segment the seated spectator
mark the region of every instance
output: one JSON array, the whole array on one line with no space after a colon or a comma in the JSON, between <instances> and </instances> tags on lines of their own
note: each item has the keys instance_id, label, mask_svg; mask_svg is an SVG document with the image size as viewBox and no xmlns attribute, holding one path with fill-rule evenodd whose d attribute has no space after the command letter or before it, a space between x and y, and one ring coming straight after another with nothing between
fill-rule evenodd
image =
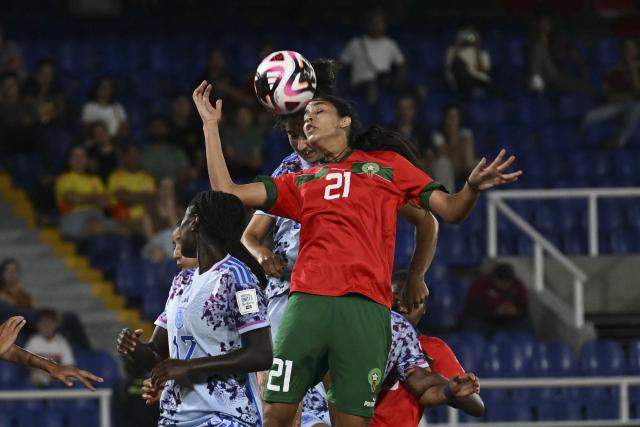
<instances>
[{"instance_id":1,"label":"seated spectator","mask_svg":"<svg viewBox=\"0 0 640 427\"><path fill-rule=\"evenodd\" d=\"M530 42L529 62L530 72L530 89L539 92L581 94L594 95L594 90L588 79L585 63L579 51L570 43L569 39L553 32L551 20L547 17L541 17L535 24L534 30Z\"/></svg>"},{"instance_id":2,"label":"seated spectator","mask_svg":"<svg viewBox=\"0 0 640 427\"><path fill-rule=\"evenodd\" d=\"M475 146L473 134L470 129L461 126L461 112L459 107L455 105L448 105L443 111L441 130L432 133L431 149L427 151L427 169L431 167L435 177L438 173L445 177L451 187L446 187L451 191L455 191L455 182L464 180L476 165Z\"/></svg>"},{"instance_id":3,"label":"seated spectator","mask_svg":"<svg viewBox=\"0 0 640 427\"><path fill-rule=\"evenodd\" d=\"M109 201L102 181L99 176L87 173L88 160L85 148L76 145L69 153L69 170L56 178L55 191L59 211L61 215L60 224L61 233L66 238L76 240L87 238L95 235L109 233L124 233L123 229L104 215L103 210L109 206Z\"/></svg>"},{"instance_id":4,"label":"seated spectator","mask_svg":"<svg viewBox=\"0 0 640 427\"><path fill-rule=\"evenodd\" d=\"M109 133L105 124L101 122L97 122L90 126L90 138L84 143L89 156L89 169L98 175L105 182L112 171L116 169L118 165L118 151L112 137Z\"/></svg>"},{"instance_id":5,"label":"seated spectator","mask_svg":"<svg viewBox=\"0 0 640 427\"><path fill-rule=\"evenodd\" d=\"M430 144L429 135L426 129L416 122L416 116L417 110L416 101L414 97L410 95L403 95L397 98L396 102L395 121L389 127L401 133L413 141L416 153L424 154Z\"/></svg>"},{"instance_id":6,"label":"seated spectator","mask_svg":"<svg viewBox=\"0 0 640 427\"><path fill-rule=\"evenodd\" d=\"M239 107L234 114L234 126L223 129L223 134L222 138L224 154L231 174L238 177L251 178L260 173L262 161L262 148L264 141L263 133L254 123L254 117L250 108L246 107Z\"/></svg>"},{"instance_id":7,"label":"seated spectator","mask_svg":"<svg viewBox=\"0 0 640 427\"><path fill-rule=\"evenodd\" d=\"M252 105L254 102L254 96L249 96L243 92L231 74L226 70L226 58L223 50L219 48L213 48L209 53L207 66L197 83L198 84L204 80L211 82L215 82L215 86L212 90L211 97L213 103L217 99L224 99L228 104L228 108L233 109L240 105Z\"/></svg>"},{"instance_id":8,"label":"seated spectator","mask_svg":"<svg viewBox=\"0 0 640 427\"><path fill-rule=\"evenodd\" d=\"M8 39L4 29L0 25L0 75L6 73L14 73L21 81L25 76L26 74L23 63L21 50L16 43Z\"/></svg>"},{"instance_id":9,"label":"seated spectator","mask_svg":"<svg viewBox=\"0 0 640 427\"><path fill-rule=\"evenodd\" d=\"M113 200L112 213L113 218L125 225L131 232L143 234L148 238L153 235L153 231L150 227L149 222L144 220L149 214L148 209L156 198L155 183L154 178L142 169L139 147L131 145L126 148L122 157L122 166L111 173L108 178L107 190Z\"/></svg>"},{"instance_id":10,"label":"seated spectator","mask_svg":"<svg viewBox=\"0 0 640 427\"><path fill-rule=\"evenodd\" d=\"M193 101L190 96L183 94L176 94L171 101L171 107L169 121L170 130L169 135L169 141L174 144L182 150L184 150L189 158L190 163L194 164L195 152L203 147L202 140L202 126L196 119Z\"/></svg>"},{"instance_id":11,"label":"seated spectator","mask_svg":"<svg viewBox=\"0 0 640 427\"><path fill-rule=\"evenodd\" d=\"M490 55L487 50L482 49L481 42L481 36L477 30L471 26L467 26L459 30L456 35L455 44L447 49L445 57L445 76L453 90L467 96L486 93L495 93L494 85L489 74L491 67Z\"/></svg>"},{"instance_id":12,"label":"seated spectator","mask_svg":"<svg viewBox=\"0 0 640 427\"><path fill-rule=\"evenodd\" d=\"M108 77L100 77L95 81L90 93L90 99L82 108L81 119L82 123L89 127L96 122L100 122L104 123L110 135L116 138L121 139L127 136L129 131L125 109L115 98L112 79Z\"/></svg>"},{"instance_id":13,"label":"seated spectator","mask_svg":"<svg viewBox=\"0 0 640 427\"><path fill-rule=\"evenodd\" d=\"M20 276L21 274L19 262L14 258L6 258L0 264L0 300L12 307L27 309L33 308L33 298L23 287L20 281Z\"/></svg>"},{"instance_id":14,"label":"seated spectator","mask_svg":"<svg viewBox=\"0 0 640 427\"><path fill-rule=\"evenodd\" d=\"M353 93L366 99L369 103L374 104L381 92L387 92L396 87L401 76L406 75L403 71L405 60L404 56L395 41L385 35L386 27L386 16L382 10L376 9L368 15L366 23L366 34L353 38L346 46L340 55L340 61L349 66L351 74L351 85Z\"/></svg>"},{"instance_id":15,"label":"seated spectator","mask_svg":"<svg viewBox=\"0 0 640 427\"><path fill-rule=\"evenodd\" d=\"M143 149L141 153L143 168L158 180L167 177L176 182L182 182L187 178L189 164L183 148L179 147L169 141L169 127L166 119L159 115L155 115L150 119L148 127L148 134L149 140L147 145Z\"/></svg>"},{"instance_id":16,"label":"seated spectator","mask_svg":"<svg viewBox=\"0 0 640 427\"><path fill-rule=\"evenodd\" d=\"M53 63L49 58L38 62L34 74L26 81L23 91L26 99L34 103L36 106L41 122L45 124L58 121L63 119L66 111L66 102L64 93L62 87L55 77L55 68Z\"/></svg>"},{"instance_id":17,"label":"seated spectator","mask_svg":"<svg viewBox=\"0 0 640 427\"><path fill-rule=\"evenodd\" d=\"M475 330L481 333L488 334L501 330L509 330L513 331L522 330L528 331L532 330L528 315L528 296L526 287L516 276L513 267L508 264L498 264L489 275L483 275L474 282L468 291L463 316L463 321L465 329Z\"/></svg>"},{"instance_id":18,"label":"seated spectator","mask_svg":"<svg viewBox=\"0 0 640 427\"><path fill-rule=\"evenodd\" d=\"M58 332L59 323L57 313L49 309L41 309L37 315L36 328L37 333L29 338L25 346L26 350L46 358L54 361L59 364L70 365L75 364L75 359L70 345L66 338ZM45 372L41 370L32 369L29 379L32 384L39 386L45 386L50 383L51 377Z\"/></svg>"},{"instance_id":19,"label":"seated spectator","mask_svg":"<svg viewBox=\"0 0 640 427\"><path fill-rule=\"evenodd\" d=\"M157 264L161 264L172 256L173 250L172 233L173 229L180 219L184 214L184 209L178 207L176 203L176 197L173 183L169 178L164 178L159 182L157 196L149 210L149 218L150 222L149 227L153 233L149 239L142 252L142 256L146 259Z\"/></svg>"},{"instance_id":20,"label":"seated spectator","mask_svg":"<svg viewBox=\"0 0 640 427\"><path fill-rule=\"evenodd\" d=\"M606 98L607 104L594 109L587 114L583 125L587 126L608 120L621 119L621 125L615 134L607 141L607 145L613 147L623 147L632 136L640 121L640 62L637 57L637 47L634 40L628 39L623 42L623 57L620 63L608 70L605 83Z\"/></svg>"},{"instance_id":21,"label":"seated spectator","mask_svg":"<svg viewBox=\"0 0 640 427\"><path fill-rule=\"evenodd\" d=\"M20 90L19 79L15 73L6 73L0 76L0 154L3 158L7 155L28 152L32 153L42 151L46 147L42 144L43 134L40 119L36 106L23 97Z\"/></svg>"}]
</instances>

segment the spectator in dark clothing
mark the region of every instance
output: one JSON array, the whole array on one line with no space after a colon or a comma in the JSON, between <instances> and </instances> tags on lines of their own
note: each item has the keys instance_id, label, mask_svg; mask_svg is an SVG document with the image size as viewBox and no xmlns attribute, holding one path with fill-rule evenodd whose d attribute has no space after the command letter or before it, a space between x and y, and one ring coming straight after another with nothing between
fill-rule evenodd
<instances>
[{"instance_id":1,"label":"spectator in dark clothing","mask_svg":"<svg viewBox=\"0 0 640 427\"><path fill-rule=\"evenodd\" d=\"M226 59L223 50L218 48L214 48L209 53L207 66L198 82L198 84L204 80L215 83L211 95L212 103L217 99L224 99L227 104L227 111L240 105L252 105L254 98L248 96L240 89L238 84L232 76L226 69Z\"/></svg>"},{"instance_id":2,"label":"spectator in dark clothing","mask_svg":"<svg viewBox=\"0 0 640 427\"><path fill-rule=\"evenodd\" d=\"M263 133L254 123L254 118L253 113L249 107L241 107L236 110L234 117L234 126L223 130L223 136L222 138L225 157L229 166L230 172L234 177L246 178L248 179L260 173L260 169L262 164L262 148L264 141Z\"/></svg>"},{"instance_id":3,"label":"spectator in dark clothing","mask_svg":"<svg viewBox=\"0 0 640 427\"><path fill-rule=\"evenodd\" d=\"M26 82L23 90L25 98L35 104L40 118L40 121L45 124L56 122L63 119L66 112L66 102L64 93L62 87L55 77L55 67L51 60L46 59L40 61L36 66L35 72Z\"/></svg>"},{"instance_id":4,"label":"spectator in dark clothing","mask_svg":"<svg viewBox=\"0 0 640 427\"><path fill-rule=\"evenodd\" d=\"M607 104L591 110L587 115L584 121L584 127L604 121L620 119L622 124L606 144L612 147L623 147L633 134L640 121L640 62L637 56L637 47L634 40L628 39L623 42L623 60L608 71L605 82L606 98Z\"/></svg>"},{"instance_id":5,"label":"spectator in dark clothing","mask_svg":"<svg viewBox=\"0 0 640 427\"><path fill-rule=\"evenodd\" d=\"M450 46L447 50L445 58L445 75L452 89L466 96L472 95L489 93L496 94L497 91L489 74L491 67L491 63L490 56L487 50L482 49L480 33L473 26L467 26L458 31L454 45Z\"/></svg>"},{"instance_id":6,"label":"spectator in dark clothing","mask_svg":"<svg viewBox=\"0 0 640 427\"><path fill-rule=\"evenodd\" d=\"M410 95L401 95L396 101L395 121L389 127L408 137L414 144L414 148L417 153L424 155L430 144L428 130L416 122L416 118L417 110L416 101L414 97Z\"/></svg>"},{"instance_id":7,"label":"spectator in dark clothing","mask_svg":"<svg viewBox=\"0 0 640 427\"><path fill-rule=\"evenodd\" d=\"M516 331L520 330L531 331L531 327L528 315L528 296L526 288L522 282L518 279L512 266L508 264L498 264L490 274L479 277L472 285L467 294L463 318L463 322L466 329L472 329L485 334L489 334L501 330L509 330Z\"/></svg>"},{"instance_id":8,"label":"spectator in dark clothing","mask_svg":"<svg viewBox=\"0 0 640 427\"><path fill-rule=\"evenodd\" d=\"M187 178L189 164L183 148L178 146L170 141L169 125L165 117L160 115L155 115L149 120L148 131L149 141L143 150L141 156L144 169L158 180L167 177L176 183L184 183Z\"/></svg>"},{"instance_id":9,"label":"spectator in dark clothing","mask_svg":"<svg viewBox=\"0 0 640 427\"><path fill-rule=\"evenodd\" d=\"M97 122L92 125L90 129L90 139L86 141L85 145L89 158L89 170L97 174L105 183L109 176L118 166L118 151L112 137L109 133L106 126L102 122Z\"/></svg>"},{"instance_id":10,"label":"spectator in dark clothing","mask_svg":"<svg viewBox=\"0 0 640 427\"><path fill-rule=\"evenodd\" d=\"M15 42L8 39L2 27L0 25L0 74L9 73L14 73L21 81L25 76L25 71L22 59L22 54L20 49Z\"/></svg>"},{"instance_id":11,"label":"spectator in dark clothing","mask_svg":"<svg viewBox=\"0 0 640 427\"><path fill-rule=\"evenodd\" d=\"M44 156L45 148L41 142L43 138L43 131L37 109L34 103L28 101L22 96L17 75L13 73L5 73L0 78L0 155L4 156L19 153L31 153L40 152Z\"/></svg>"},{"instance_id":12,"label":"spectator in dark clothing","mask_svg":"<svg viewBox=\"0 0 640 427\"><path fill-rule=\"evenodd\" d=\"M193 106L193 102L190 97L185 94L178 94L172 97L169 121L170 130L168 138L170 142L185 151L192 166L196 157L196 152L203 148L202 139L202 126L198 121Z\"/></svg>"}]
</instances>

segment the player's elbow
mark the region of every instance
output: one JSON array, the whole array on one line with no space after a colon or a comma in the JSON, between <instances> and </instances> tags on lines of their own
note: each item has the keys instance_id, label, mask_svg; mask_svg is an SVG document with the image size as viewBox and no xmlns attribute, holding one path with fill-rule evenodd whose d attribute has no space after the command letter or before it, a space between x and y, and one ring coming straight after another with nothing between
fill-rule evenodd
<instances>
[{"instance_id":1,"label":"player's elbow","mask_svg":"<svg viewBox=\"0 0 640 427\"><path fill-rule=\"evenodd\" d=\"M271 348L269 348L268 351L261 351L256 353L254 363L256 367L255 371L265 371L270 369L272 365L273 361L273 353Z\"/></svg>"}]
</instances>

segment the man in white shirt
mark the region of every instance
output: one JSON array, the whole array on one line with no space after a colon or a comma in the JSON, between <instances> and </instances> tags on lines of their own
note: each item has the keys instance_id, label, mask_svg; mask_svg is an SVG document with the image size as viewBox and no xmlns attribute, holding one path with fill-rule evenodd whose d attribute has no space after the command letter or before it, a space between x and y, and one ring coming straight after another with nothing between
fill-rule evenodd
<instances>
[{"instance_id":1,"label":"man in white shirt","mask_svg":"<svg viewBox=\"0 0 640 427\"><path fill-rule=\"evenodd\" d=\"M373 10L367 18L367 30L366 34L352 39L340 54L340 61L350 67L351 73L351 85L355 92L366 97L369 102L374 103L377 99L380 91L390 86L394 77L392 75L394 66L402 67L405 61L404 56L395 41L385 35L386 28L385 15L381 10Z\"/></svg>"}]
</instances>

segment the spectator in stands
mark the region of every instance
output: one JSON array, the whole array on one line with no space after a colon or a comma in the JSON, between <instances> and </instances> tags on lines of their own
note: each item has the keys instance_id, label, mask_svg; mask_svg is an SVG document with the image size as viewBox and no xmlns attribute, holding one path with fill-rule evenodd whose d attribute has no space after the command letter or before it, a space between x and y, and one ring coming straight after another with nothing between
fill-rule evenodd
<instances>
[{"instance_id":1,"label":"spectator in stands","mask_svg":"<svg viewBox=\"0 0 640 427\"><path fill-rule=\"evenodd\" d=\"M190 96L181 93L172 96L169 122L170 128L169 137L169 141L174 144L186 153L192 166L196 155L195 153L203 147L202 141L202 128L195 115L195 111L193 107L193 102Z\"/></svg>"},{"instance_id":2,"label":"spectator in stands","mask_svg":"<svg viewBox=\"0 0 640 427\"><path fill-rule=\"evenodd\" d=\"M56 178L55 190L58 207L61 215L60 224L61 233L66 238L78 240L105 233L125 233L124 229L104 215L103 210L109 206L109 201L102 181L99 176L87 172L88 160L85 149L79 145L70 150L69 159L69 170Z\"/></svg>"},{"instance_id":3,"label":"spectator in stands","mask_svg":"<svg viewBox=\"0 0 640 427\"><path fill-rule=\"evenodd\" d=\"M372 104L376 102L380 93L391 90L399 84L399 79L405 75L404 69L405 58L396 42L385 35L386 27L386 16L382 10L376 9L369 14L366 21L366 33L351 40L340 54L340 61L349 66L351 74L351 86L354 94L363 97Z\"/></svg>"},{"instance_id":4,"label":"spectator in stands","mask_svg":"<svg viewBox=\"0 0 640 427\"><path fill-rule=\"evenodd\" d=\"M59 121L63 119L66 112L66 102L64 92L62 87L56 79L54 63L49 59L45 59L38 62L34 74L26 81L23 91L26 99L34 103L36 106L41 122L45 124Z\"/></svg>"},{"instance_id":5,"label":"spectator in stands","mask_svg":"<svg viewBox=\"0 0 640 427\"><path fill-rule=\"evenodd\" d=\"M50 309L43 309L38 311L36 326L37 333L28 340L25 346L26 350L38 355L54 361L59 364L70 365L75 364L75 359L70 345L66 338L58 332L58 316L56 312ZM29 379L32 384L39 386L45 386L50 383L51 378L46 372L36 369L32 369Z\"/></svg>"},{"instance_id":6,"label":"spectator in stands","mask_svg":"<svg viewBox=\"0 0 640 427\"><path fill-rule=\"evenodd\" d=\"M623 40L623 57L620 63L608 70L605 83L606 99L607 104L594 109L587 114L583 125L587 126L608 120L621 119L621 125L606 145L613 147L623 147L634 133L640 121L640 63L638 59L636 42L631 39Z\"/></svg>"},{"instance_id":7,"label":"spectator in stands","mask_svg":"<svg viewBox=\"0 0 640 427\"><path fill-rule=\"evenodd\" d=\"M95 82L90 92L89 101L82 106L81 121L88 127L96 122L103 122L106 126L109 133L112 137L121 139L126 137L129 131L125 109L115 98L112 79L108 77L99 77Z\"/></svg>"},{"instance_id":8,"label":"spectator in stands","mask_svg":"<svg viewBox=\"0 0 640 427\"><path fill-rule=\"evenodd\" d=\"M446 187L451 191L455 190L455 183L465 178L476 165L475 146L473 134L470 129L462 127L461 120L461 109L456 105L449 105L444 108L442 116L442 126L440 130L433 133L430 150L427 150L427 168L431 170L438 179L446 179L451 187Z\"/></svg>"},{"instance_id":9,"label":"spectator in stands","mask_svg":"<svg viewBox=\"0 0 640 427\"><path fill-rule=\"evenodd\" d=\"M14 73L6 73L0 76L0 152L2 156L19 153L44 151L42 127L36 106L22 97L18 76Z\"/></svg>"},{"instance_id":10,"label":"spectator in stands","mask_svg":"<svg viewBox=\"0 0 640 427\"><path fill-rule=\"evenodd\" d=\"M173 252L172 231L179 220L184 214L184 209L178 207L173 183L170 179L165 178L159 181L157 195L152 206L149 210L150 227L152 231L151 237L143 249L142 255L145 259L158 264L162 263L171 257Z\"/></svg>"},{"instance_id":11,"label":"spectator in stands","mask_svg":"<svg viewBox=\"0 0 640 427\"><path fill-rule=\"evenodd\" d=\"M481 276L474 282L468 291L463 316L464 329L471 329L487 335L499 330L532 330L528 315L528 298L527 291L522 282L518 279L512 266L504 263L496 266L490 274Z\"/></svg>"},{"instance_id":12,"label":"spectator in stands","mask_svg":"<svg viewBox=\"0 0 640 427\"><path fill-rule=\"evenodd\" d=\"M226 59L223 50L219 48L213 48L209 53L207 66L197 83L198 84L204 80L216 82L216 87L212 90L211 97L213 102L217 99L223 99L228 103L230 108L232 109L240 105L253 105L254 99L243 92L231 74L226 70Z\"/></svg>"},{"instance_id":13,"label":"spectator in stands","mask_svg":"<svg viewBox=\"0 0 640 427\"><path fill-rule=\"evenodd\" d=\"M188 161L183 148L177 146L169 141L169 127L166 119L160 115L154 115L150 120L148 126L148 134L149 140L147 145L143 149L141 156L144 169L158 180L167 177L176 182L184 182L188 173Z\"/></svg>"},{"instance_id":14,"label":"spectator in stands","mask_svg":"<svg viewBox=\"0 0 640 427\"><path fill-rule=\"evenodd\" d=\"M251 178L260 173L262 162L262 149L264 142L263 132L254 124L254 116L252 110L247 107L240 107L235 111L234 118L234 126L222 130L224 131L222 138L224 152L230 172L234 177L245 178Z\"/></svg>"},{"instance_id":15,"label":"spectator in stands","mask_svg":"<svg viewBox=\"0 0 640 427\"><path fill-rule=\"evenodd\" d=\"M156 198L156 191L154 178L142 169L139 147L130 144L125 150L122 157L121 167L115 170L109 175L107 183L107 190L112 199L112 217L117 220L133 233L145 235L148 239L152 237L154 232L149 217L149 210Z\"/></svg>"},{"instance_id":16,"label":"spectator in stands","mask_svg":"<svg viewBox=\"0 0 640 427\"><path fill-rule=\"evenodd\" d=\"M497 93L489 73L491 68L490 56L487 50L482 49L480 33L472 26L466 26L459 30L456 37L454 45L448 47L445 57L445 76L453 90L458 92L466 96L489 93Z\"/></svg>"},{"instance_id":17,"label":"spectator in stands","mask_svg":"<svg viewBox=\"0 0 640 427\"><path fill-rule=\"evenodd\" d=\"M396 101L395 120L389 127L401 133L413 141L416 153L424 154L430 144L428 131L423 126L416 122L416 117L417 111L416 100L412 95L406 94L398 97Z\"/></svg>"},{"instance_id":18,"label":"spectator in stands","mask_svg":"<svg viewBox=\"0 0 640 427\"><path fill-rule=\"evenodd\" d=\"M118 151L112 136L109 133L105 124L101 122L96 122L90 126L90 138L84 143L89 155L89 169L100 177L103 181L107 180L111 172L117 168L118 164Z\"/></svg>"},{"instance_id":19,"label":"spectator in stands","mask_svg":"<svg viewBox=\"0 0 640 427\"><path fill-rule=\"evenodd\" d=\"M18 260L14 258L5 258L0 264L0 300L12 307L27 309L33 308L33 298L23 287L20 281L21 272Z\"/></svg>"},{"instance_id":20,"label":"spectator in stands","mask_svg":"<svg viewBox=\"0 0 640 427\"><path fill-rule=\"evenodd\" d=\"M15 42L8 39L4 29L0 25L0 75L6 73L14 73L19 79L23 79L26 75L22 59L22 54L20 49Z\"/></svg>"},{"instance_id":21,"label":"spectator in stands","mask_svg":"<svg viewBox=\"0 0 640 427\"><path fill-rule=\"evenodd\" d=\"M529 48L530 86L531 90L541 92L579 94L594 95L594 90L588 79L584 60L578 50L571 43L568 38L562 36L552 31L552 23L548 17L543 16L536 21L531 39Z\"/></svg>"}]
</instances>

